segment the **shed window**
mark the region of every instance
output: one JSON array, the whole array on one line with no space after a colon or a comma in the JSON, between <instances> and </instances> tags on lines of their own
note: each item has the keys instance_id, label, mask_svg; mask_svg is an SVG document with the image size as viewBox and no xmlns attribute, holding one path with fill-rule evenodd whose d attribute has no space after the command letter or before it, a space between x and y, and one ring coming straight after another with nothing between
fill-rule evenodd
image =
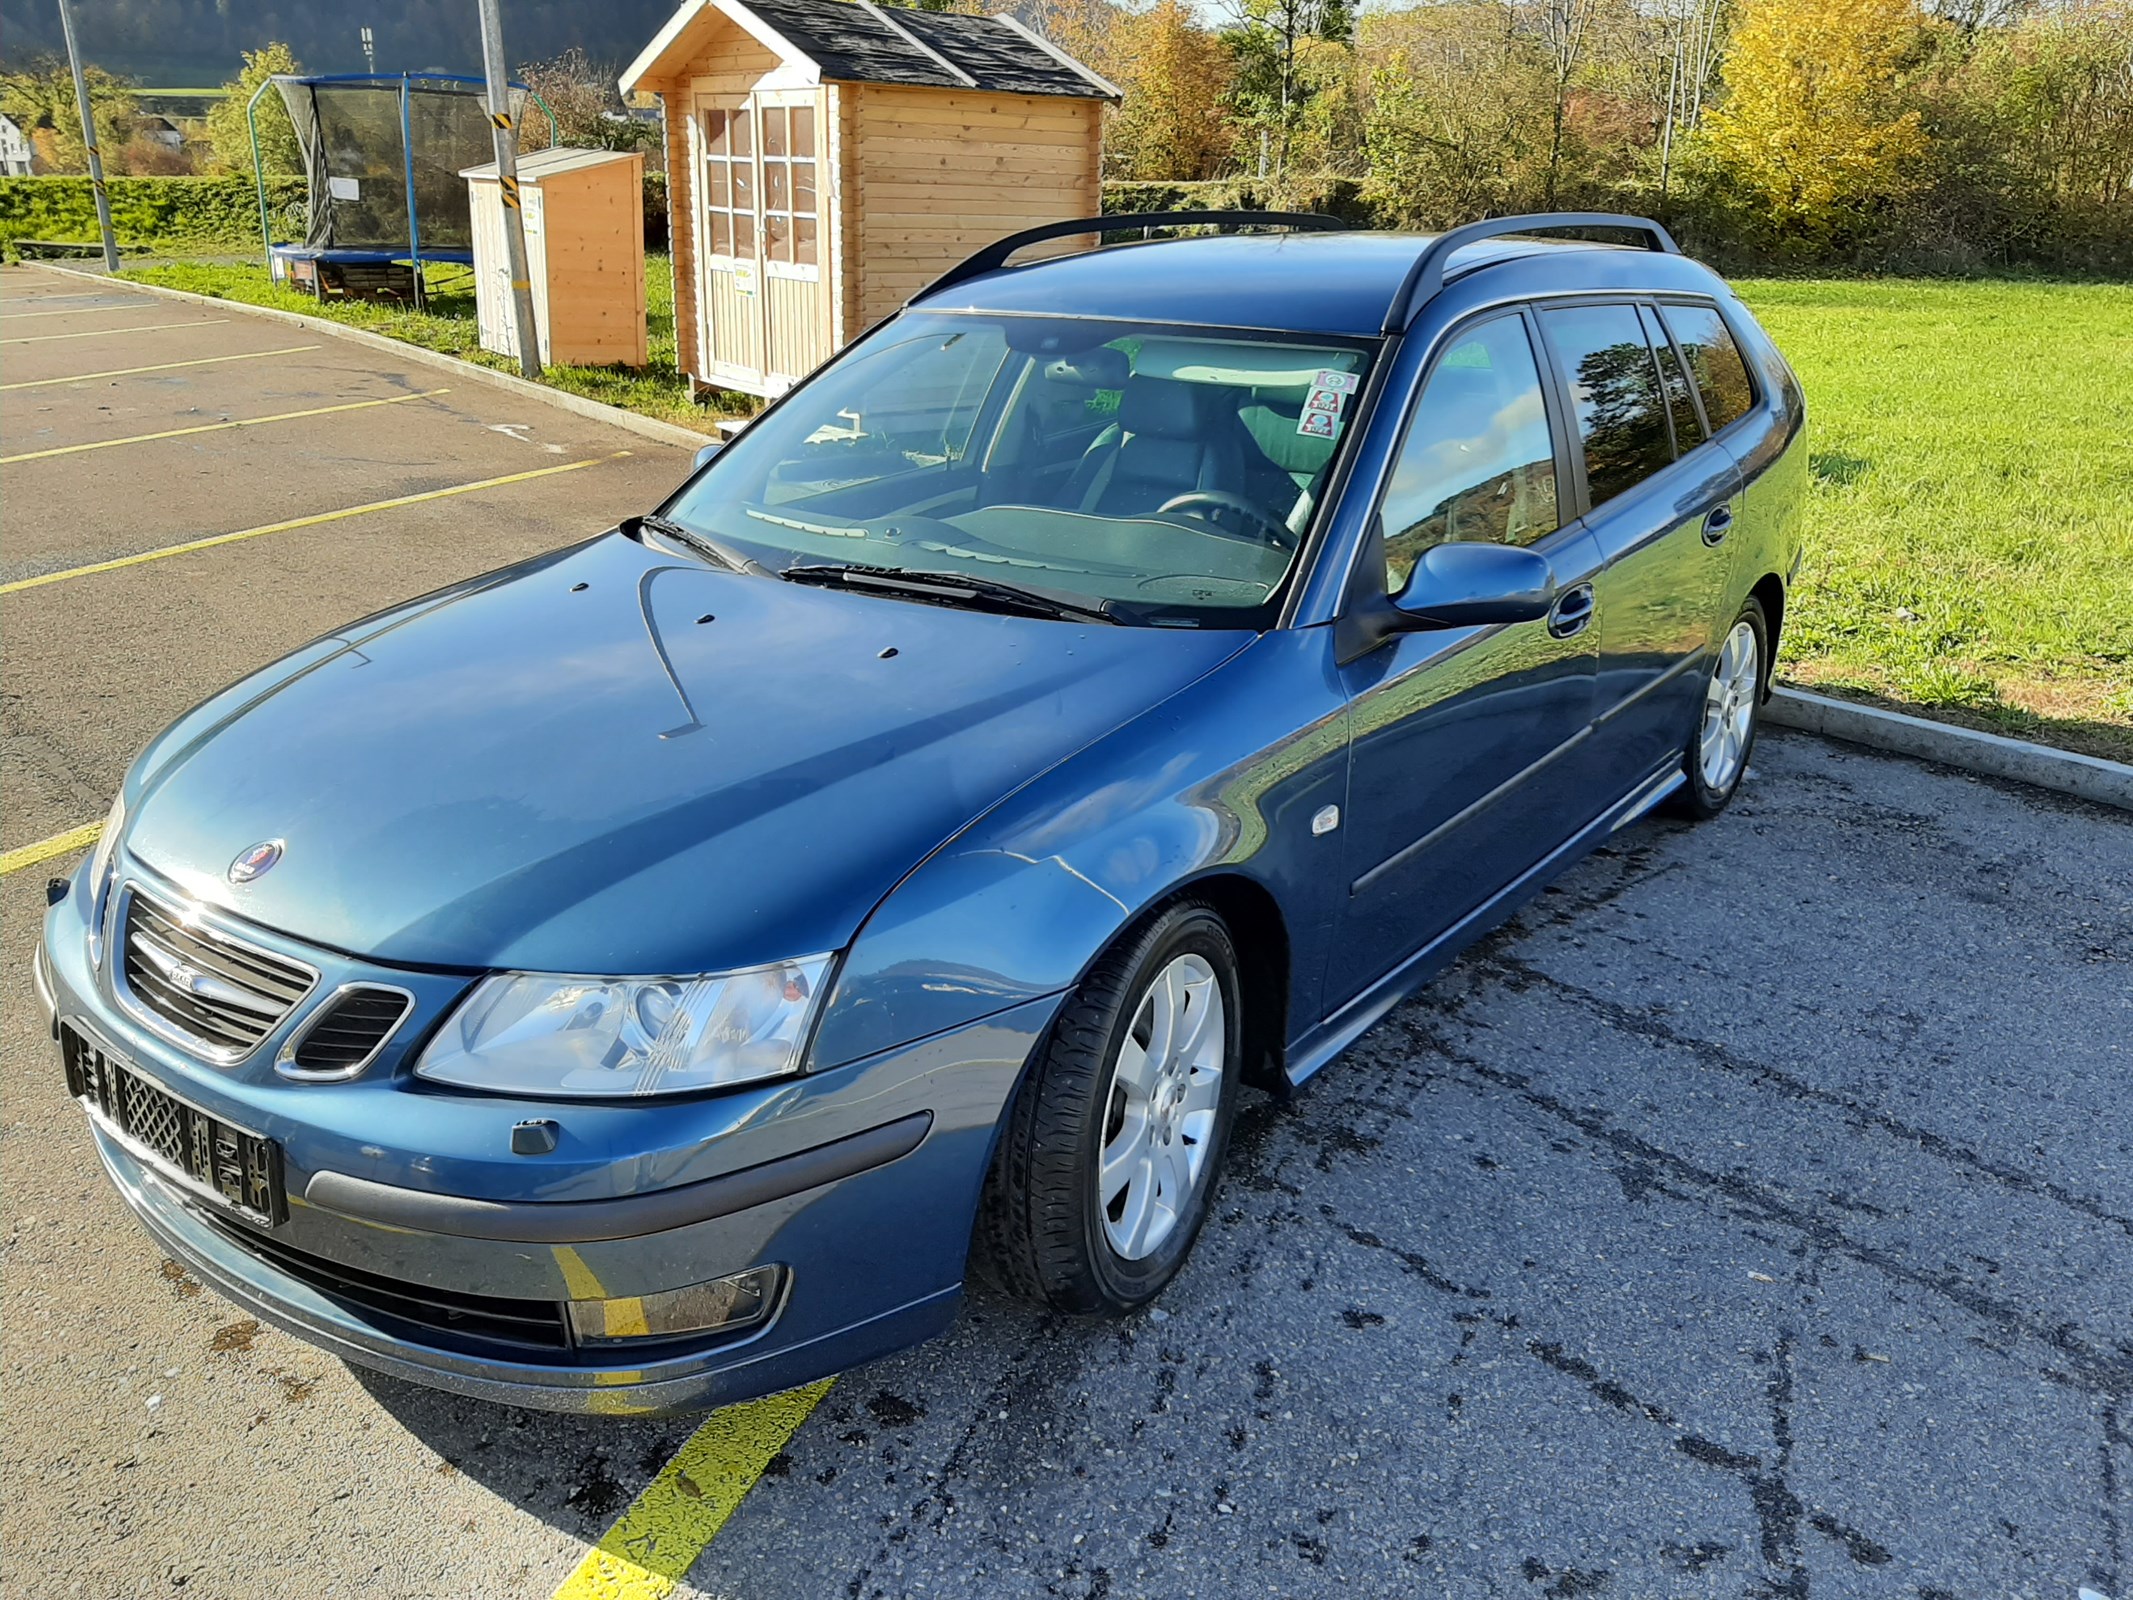
<instances>
[{"instance_id":1,"label":"shed window","mask_svg":"<svg viewBox=\"0 0 2133 1600\"><path fill-rule=\"evenodd\" d=\"M814 105L745 105L704 112L705 250L711 256L752 260L760 247L764 262L814 268L818 259L818 193Z\"/></svg>"},{"instance_id":2,"label":"shed window","mask_svg":"<svg viewBox=\"0 0 2133 1600\"><path fill-rule=\"evenodd\" d=\"M752 258L755 252L756 190L753 153L753 121L746 106L732 109L714 109L704 112L704 156L706 231L705 250L712 256Z\"/></svg>"}]
</instances>

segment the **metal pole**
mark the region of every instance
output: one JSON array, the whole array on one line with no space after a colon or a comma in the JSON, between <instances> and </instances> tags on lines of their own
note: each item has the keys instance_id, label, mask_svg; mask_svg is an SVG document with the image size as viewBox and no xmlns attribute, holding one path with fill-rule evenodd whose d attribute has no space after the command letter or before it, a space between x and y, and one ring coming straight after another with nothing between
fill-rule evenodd
<instances>
[{"instance_id":1,"label":"metal pole","mask_svg":"<svg viewBox=\"0 0 2133 1600\"><path fill-rule=\"evenodd\" d=\"M501 31L500 0L479 0L487 94L503 213L504 231L513 298L514 319L521 373L528 378L539 378L541 366L516 165L516 135L510 111L509 78Z\"/></svg>"},{"instance_id":2,"label":"metal pole","mask_svg":"<svg viewBox=\"0 0 2133 1600\"><path fill-rule=\"evenodd\" d=\"M88 162L107 270L114 274L119 270L119 254L116 246L96 130L67 0L57 0L68 55L82 121Z\"/></svg>"}]
</instances>

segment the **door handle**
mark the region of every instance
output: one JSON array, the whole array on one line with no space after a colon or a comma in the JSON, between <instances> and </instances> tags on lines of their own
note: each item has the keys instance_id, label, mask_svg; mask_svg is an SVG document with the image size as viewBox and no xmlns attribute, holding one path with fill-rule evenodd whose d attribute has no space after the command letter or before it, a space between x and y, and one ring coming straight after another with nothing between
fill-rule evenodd
<instances>
[{"instance_id":1,"label":"door handle","mask_svg":"<svg viewBox=\"0 0 2133 1600\"><path fill-rule=\"evenodd\" d=\"M1596 612L1596 603L1592 584L1578 584L1559 596L1548 614L1548 630L1555 638L1569 638L1580 632L1589 624Z\"/></svg>"},{"instance_id":2,"label":"door handle","mask_svg":"<svg viewBox=\"0 0 2133 1600\"><path fill-rule=\"evenodd\" d=\"M1734 520L1734 512L1729 504L1721 504L1710 511L1703 519L1702 532L1703 543L1714 547L1723 540Z\"/></svg>"}]
</instances>

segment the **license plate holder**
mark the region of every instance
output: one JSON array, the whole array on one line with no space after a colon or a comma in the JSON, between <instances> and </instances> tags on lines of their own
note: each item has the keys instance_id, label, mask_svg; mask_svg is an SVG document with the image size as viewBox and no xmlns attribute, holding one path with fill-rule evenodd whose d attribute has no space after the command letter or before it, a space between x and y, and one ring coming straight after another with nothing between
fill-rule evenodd
<instances>
[{"instance_id":1,"label":"license plate holder","mask_svg":"<svg viewBox=\"0 0 2133 1600\"><path fill-rule=\"evenodd\" d=\"M274 1227L287 1219L287 1207L281 1149L277 1142L195 1106L139 1072L118 1053L71 1023L60 1023L60 1044L68 1089L99 1125L160 1178L260 1226Z\"/></svg>"}]
</instances>

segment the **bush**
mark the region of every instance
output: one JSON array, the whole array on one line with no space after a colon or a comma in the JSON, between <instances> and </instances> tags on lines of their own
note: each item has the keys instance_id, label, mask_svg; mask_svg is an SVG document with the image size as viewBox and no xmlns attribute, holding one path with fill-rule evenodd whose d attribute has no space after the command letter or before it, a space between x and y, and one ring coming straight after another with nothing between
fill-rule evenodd
<instances>
[{"instance_id":1,"label":"bush","mask_svg":"<svg viewBox=\"0 0 2133 1600\"><path fill-rule=\"evenodd\" d=\"M1201 181L1107 181L1102 188L1102 208L1105 215L1171 210L1296 210L1328 213L1361 228L1378 225L1361 200L1358 181L1338 175L1291 173L1285 181L1247 177Z\"/></svg>"},{"instance_id":2,"label":"bush","mask_svg":"<svg viewBox=\"0 0 2133 1600\"><path fill-rule=\"evenodd\" d=\"M153 249L260 246L259 196L250 177L114 177L108 180L114 232L122 248ZM96 239L98 230L92 187L86 176L0 177L0 246L21 239L67 241ZM268 200L277 215L292 206L300 213L306 198L302 178L275 177L268 179Z\"/></svg>"}]
</instances>

